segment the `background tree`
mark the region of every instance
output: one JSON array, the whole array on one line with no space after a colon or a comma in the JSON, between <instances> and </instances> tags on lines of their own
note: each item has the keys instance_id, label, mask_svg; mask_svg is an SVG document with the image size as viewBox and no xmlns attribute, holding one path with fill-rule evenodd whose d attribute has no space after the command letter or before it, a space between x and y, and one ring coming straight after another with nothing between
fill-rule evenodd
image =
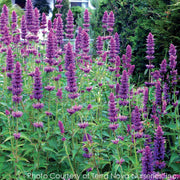
<instances>
[{"instance_id":1,"label":"background tree","mask_svg":"<svg viewBox=\"0 0 180 180\"><path fill-rule=\"evenodd\" d=\"M48 1L46 0L35 0L33 3L34 8L37 7L38 8L41 15L42 15L43 12L47 14L48 15L51 10L52 12L52 9L51 9Z\"/></svg>"}]
</instances>

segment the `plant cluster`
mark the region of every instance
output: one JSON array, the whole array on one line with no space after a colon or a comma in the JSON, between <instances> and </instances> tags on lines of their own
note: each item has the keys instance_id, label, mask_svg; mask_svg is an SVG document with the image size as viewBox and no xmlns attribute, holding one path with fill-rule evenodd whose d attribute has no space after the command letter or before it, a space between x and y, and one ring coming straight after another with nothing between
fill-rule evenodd
<instances>
[{"instance_id":1,"label":"plant cluster","mask_svg":"<svg viewBox=\"0 0 180 180\"><path fill-rule=\"evenodd\" d=\"M102 18L102 27L103 35L99 35L96 40L96 57L92 56L89 33L91 16L88 10L84 10L83 23L75 35L74 16L69 8L66 18L66 23L63 23L61 11L62 7L62 0L57 0L56 7L58 11L53 22L47 21L45 13L42 13L42 18L40 23L38 9L33 7L31 0L27 0L25 16L23 14L19 27L16 12L12 12L10 24L9 11L6 5L3 6L0 18L0 64L1 68L0 79L0 169L0 179L7 179L110 179L137 179L150 180L159 179L174 180L180 178L180 130L179 99L177 61L177 51L175 45L169 43L168 58L162 60L158 69L154 64L155 54L155 42L154 35L149 31L146 40L146 57L145 66L148 77L146 82L139 87L132 81L136 67L133 63L133 52L131 46L127 45L124 55L120 53L121 46L119 35L114 29L116 20L113 11L105 11ZM71 39L75 39L75 45L71 45ZM41 32L43 39L38 39Z\"/></svg>"}]
</instances>

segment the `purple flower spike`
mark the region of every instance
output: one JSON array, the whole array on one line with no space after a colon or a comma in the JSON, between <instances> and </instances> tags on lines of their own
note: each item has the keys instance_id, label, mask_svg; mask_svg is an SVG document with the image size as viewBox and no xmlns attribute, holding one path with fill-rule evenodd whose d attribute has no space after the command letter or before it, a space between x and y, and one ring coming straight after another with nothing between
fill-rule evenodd
<instances>
[{"instance_id":1,"label":"purple flower spike","mask_svg":"<svg viewBox=\"0 0 180 180\"><path fill-rule=\"evenodd\" d=\"M176 47L172 44L170 44L169 52L169 56L173 56L176 57Z\"/></svg>"},{"instance_id":2,"label":"purple flower spike","mask_svg":"<svg viewBox=\"0 0 180 180\"><path fill-rule=\"evenodd\" d=\"M8 46L9 46L11 42L11 38L12 40L10 33L9 35L9 30L7 26L5 26L4 29L3 40L5 45L6 44Z\"/></svg>"},{"instance_id":3,"label":"purple flower spike","mask_svg":"<svg viewBox=\"0 0 180 180\"><path fill-rule=\"evenodd\" d=\"M120 52L120 41L118 33L116 32L114 37L116 45L116 51L118 55Z\"/></svg>"},{"instance_id":4,"label":"purple flower spike","mask_svg":"<svg viewBox=\"0 0 180 180\"><path fill-rule=\"evenodd\" d=\"M126 70L124 70L122 75L120 89L120 98L122 98L124 100L128 98L129 89L128 80L128 75Z\"/></svg>"},{"instance_id":5,"label":"purple flower spike","mask_svg":"<svg viewBox=\"0 0 180 180\"><path fill-rule=\"evenodd\" d=\"M102 54L103 47L103 43L102 38L101 36L98 36L97 41L97 45L96 46L98 51L97 52L98 54Z\"/></svg>"},{"instance_id":6,"label":"purple flower spike","mask_svg":"<svg viewBox=\"0 0 180 180\"><path fill-rule=\"evenodd\" d=\"M68 42L66 50L65 61L65 68L67 71L70 64L75 65L75 61L74 57L73 48L70 42Z\"/></svg>"},{"instance_id":7,"label":"purple flower spike","mask_svg":"<svg viewBox=\"0 0 180 180\"><path fill-rule=\"evenodd\" d=\"M6 71L7 71L11 72L14 68L14 60L11 48L9 47L7 52L6 61Z\"/></svg>"},{"instance_id":8,"label":"purple flower spike","mask_svg":"<svg viewBox=\"0 0 180 180\"><path fill-rule=\"evenodd\" d=\"M4 32L4 28L6 25L6 18L4 13L2 13L0 17L0 32L3 36Z\"/></svg>"},{"instance_id":9,"label":"purple flower spike","mask_svg":"<svg viewBox=\"0 0 180 180\"><path fill-rule=\"evenodd\" d=\"M39 11L36 7L34 10L34 17L33 24L33 28L32 32L36 35L38 34L39 30Z\"/></svg>"},{"instance_id":10,"label":"purple flower spike","mask_svg":"<svg viewBox=\"0 0 180 180\"><path fill-rule=\"evenodd\" d=\"M111 37L110 44L110 48L109 55L112 59L111 58L110 62L115 63L115 59L113 58L115 58L117 54L116 50L116 46L115 41L113 37Z\"/></svg>"},{"instance_id":11,"label":"purple flower spike","mask_svg":"<svg viewBox=\"0 0 180 180\"><path fill-rule=\"evenodd\" d=\"M13 31L17 26L17 15L15 11L12 11L12 16L11 17L12 21L12 25L11 26Z\"/></svg>"},{"instance_id":12,"label":"purple flower spike","mask_svg":"<svg viewBox=\"0 0 180 180\"><path fill-rule=\"evenodd\" d=\"M105 10L102 21L103 23L102 27L106 29L107 28L108 16L108 12L106 11Z\"/></svg>"},{"instance_id":13,"label":"purple flower spike","mask_svg":"<svg viewBox=\"0 0 180 180\"><path fill-rule=\"evenodd\" d=\"M33 29L33 22L34 16L33 5L31 0L27 0L26 3L26 5L25 10L26 8L25 15L27 28L31 33Z\"/></svg>"},{"instance_id":14,"label":"purple flower spike","mask_svg":"<svg viewBox=\"0 0 180 180\"><path fill-rule=\"evenodd\" d=\"M77 92L78 88L77 87L75 73L75 68L73 64L70 64L68 68L68 70L65 74L67 78L67 86L65 88L67 91L73 93L73 94Z\"/></svg>"},{"instance_id":15,"label":"purple flower spike","mask_svg":"<svg viewBox=\"0 0 180 180\"><path fill-rule=\"evenodd\" d=\"M116 105L115 98L113 93L110 93L109 100L109 110L108 108L109 114L108 112L110 122L114 122L113 123L117 121L117 110Z\"/></svg>"},{"instance_id":16,"label":"purple flower spike","mask_svg":"<svg viewBox=\"0 0 180 180\"><path fill-rule=\"evenodd\" d=\"M83 30L82 33L82 42L83 48L82 48L84 53L88 53L89 51L89 37L88 33Z\"/></svg>"},{"instance_id":17,"label":"purple flower spike","mask_svg":"<svg viewBox=\"0 0 180 180\"><path fill-rule=\"evenodd\" d=\"M49 18L48 23L48 31L50 31L52 27L52 22Z\"/></svg>"},{"instance_id":18,"label":"purple flower spike","mask_svg":"<svg viewBox=\"0 0 180 180\"><path fill-rule=\"evenodd\" d=\"M142 129L141 114L139 109L136 105L135 108L132 112L132 119L133 129L136 131L134 132L138 132L142 130Z\"/></svg>"},{"instance_id":19,"label":"purple flower spike","mask_svg":"<svg viewBox=\"0 0 180 180\"><path fill-rule=\"evenodd\" d=\"M157 105L161 105L162 103L162 94L161 85L160 81L157 81L156 88L156 103Z\"/></svg>"},{"instance_id":20,"label":"purple flower spike","mask_svg":"<svg viewBox=\"0 0 180 180\"><path fill-rule=\"evenodd\" d=\"M154 41L154 37L150 32L147 38L147 46L146 44L147 48L147 52L146 50L147 55L146 58L151 61L152 60L154 59L154 55L153 57L154 51L154 44L155 46Z\"/></svg>"},{"instance_id":21,"label":"purple flower spike","mask_svg":"<svg viewBox=\"0 0 180 180\"><path fill-rule=\"evenodd\" d=\"M165 152L165 148L164 146L165 140L163 136L164 133L163 132L161 126L158 126L156 131L155 136L156 136L154 142L154 159L156 163L155 164L156 168L161 169L165 167L165 163L163 163Z\"/></svg>"},{"instance_id":22,"label":"purple flower spike","mask_svg":"<svg viewBox=\"0 0 180 180\"><path fill-rule=\"evenodd\" d=\"M73 22L74 24L74 19L72 11L69 9L69 12L68 10L66 21L67 19L66 32L66 36L68 39L72 39L74 35L73 33L74 31L74 27Z\"/></svg>"},{"instance_id":23,"label":"purple flower spike","mask_svg":"<svg viewBox=\"0 0 180 180\"><path fill-rule=\"evenodd\" d=\"M151 150L149 146L146 146L143 153L142 162L142 179L145 180L152 180L154 179L152 175L153 173L153 161L152 154Z\"/></svg>"},{"instance_id":24,"label":"purple flower spike","mask_svg":"<svg viewBox=\"0 0 180 180\"><path fill-rule=\"evenodd\" d=\"M162 74L166 74L167 70L166 67L167 69L167 63L165 58L160 65L160 73Z\"/></svg>"},{"instance_id":25,"label":"purple flower spike","mask_svg":"<svg viewBox=\"0 0 180 180\"><path fill-rule=\"evenodd\" d=\"M107 27L108 32L113 32L113 28L115 20L113 11L111 11L108 17L108 22L107 20L108 29Z\"/></svg>"},{"instance_id":26,"label":"purple flower spike","mask_svg":"<svg viewBox=\"0 0 180 180\"><path fill-rule=\"evenodd\" d=\"M4 4L2 10L2 12L5 16L5 24L8 25L8 19L9 15L8 6L7 8L6 4Z\"/></svg>"},{"instance_id":27,"label":"purple flower spike","mask_svg":"<svg viewBox=\"0 0 180 180\"><path fill-rule=\"evenodd\" d=\"M25 17L23 14L21 21L21 38L24 39L26 38L27 32L27 27Z\"/></svg>"},{"instance_id":28,"label":"purple flower spike","mask_svg":"<svg viewBox=\"0 0 180 180\"><path fill-rule=\"evenodd\" d=\"M47 26L46 14L43 12L42 15L41 26L40 27L41 29L45 29Z\"/></svg>"},{"instance_id":29,"label":"purple flower spike","mask_svg":"<svg viewBox=\"0 0 180 180\"><path fill-rule=\"evenodd\" d=\"M52 28L48 35L48 38L46 51L47 55L46 53L47 60L46 60L51 67L54 63L55 52L54 39L54 34Z\"/></svg>"},{"instance_id":30,"label":"purple flower spike","mask_svg":"<svg viewBox=\"0 0 180 180\"><path fill-rule=\"evenodd\" d=\"M58 121L58 123L61 134L64 134L65 133L64 128L63 122L62 121Z\"/></svg>"},{"instance_id":31,"label":"purple flower spike","mask_svg":"<svg viewBox=\"0 0 180 180\"><path fill-rule=\"evenodd\" d=\"M90 30L88 29L90 25L89 23L90 19L88 9L85 9L84 16L84 22L83 26L84 26L86 32L87 32Z\"/></svg>"},{"instance_id":32,"label":"purple flower spike","mask_svg":"<svg viewBox=\"0 0 180 180\"><path fill-rule=\"evenodd\" d=\"M144 93L143 106L144 104L143 112L147 112L147 106L149 95L149 91L147 87L145 87Z\"/></svg>"},{"instance_id":33,"label":"purple flower spike","mask_svg":"<svg viewBox=\"0 0 180 180\"><path fill-rule=\"evenodd\" d=\"M63 31L63 22L60 16L59 16L57 20L57 28L56 32L57 42L59 46L63 44L63 40L64 36Z\"/></svg>"},{"instance_id":34,"label":"purple flower spike","mask_svg":"<svg viewBox=\"0 0 180 180\"><path fill-rule=\"evenodd\" d=\"M21 64L18 62L17 61L15 68L12 78L12 86L13 100L14 102L19 103L21 101L22 97L20 95L23 90L22 89L22 83L21 68Z\"/></svg>"},{"instance_id":35,"label":"purple flower spike","mask_svg":"<svg viewBox=\"0 0 180 180\"><path fill-rule=\"evenodd\" d=\"M38 67L36 67L34 77L34 82L35 80L34 86L33 97L38 100L40 100L43 96L42 91L43 93L42 88L42 83L40 75L41 75L41 74Z\"/></svg>"}]
</instances>

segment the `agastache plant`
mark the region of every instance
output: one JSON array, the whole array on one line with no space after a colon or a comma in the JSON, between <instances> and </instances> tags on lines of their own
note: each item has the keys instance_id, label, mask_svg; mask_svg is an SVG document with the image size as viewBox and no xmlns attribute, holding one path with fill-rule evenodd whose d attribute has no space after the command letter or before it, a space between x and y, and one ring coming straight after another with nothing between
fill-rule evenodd
<instances>
[{"instance_id":1,"label":"agastache plant","mask_svg":"<svg viewBox=\"0 0 180 180\"><path fill-rule=\"evenodd\" d=\"M73 31L74 33L74 27L73 22L74 24L74 19L72 11L69 9L69 12L68 10L66 21L67 19L66 30L66 36L68 39L72 39L74 36Z\"/></svg>"},{"instance_id":2,"label":"agastache plant","mask_svg":"<svg viewBox=\"0 0 180 180\"><path fill-rule=\"evenodd\" d=\"M34 20L34 14L33 5L31 0L27 0L26 3L26 8L25 6L26 10L25 14L26 22L26 23L28 31L32 32L34 23L33 24Z\"/></svg>"},{"instance_id":3,"label":"agastache plant","mask_svg":"<svg viewBox=\"0 0 180 180\"><path fill-rule=\"evenodd\" d=\"M155 134L154 147L154 159L155 163L154 164L156 168L161 169L165 167L165 162L163 161L164 159L165 152L165 148L164 143L165 145L165 140L163 136L164 133L163 132L161 126L158 126Z\"/></svg>"}]
</instances>

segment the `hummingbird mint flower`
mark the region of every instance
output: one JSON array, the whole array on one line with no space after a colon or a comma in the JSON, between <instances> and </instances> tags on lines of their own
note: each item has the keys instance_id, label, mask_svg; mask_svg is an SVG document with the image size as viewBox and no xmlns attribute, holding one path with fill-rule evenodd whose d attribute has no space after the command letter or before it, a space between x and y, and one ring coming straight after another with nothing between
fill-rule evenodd
<instances>
[{"instance_id":1,"label":"hummingbird mint flower","mask_svg":"<svg viewBox=\"0 0 180 180\"><path fill-rule=\"evenodd\" d=\"M41 76L40 77L41 73L42 72L40 72L38 67L36 67L34 75L34 81L35 83L34 84L33 97L39 101L43 96L42 91L43 93L42 89L42 85Z\"/></svg>"},{"instance_id":2,"label":"hummingbird mint flower","mask_svg":"<svg viewBox=\"0 0 180 180\"><path fill-rule=\"evenodd\" d=\"M68 39L72 39L74 35L73 33L74 31L74 24L73 26L74 20L73 14L70 8L69 11L68 10L66 21L67 19L66 30L66 36Z\"/></svg>"},{"instance_id":3,"label":"hummingbird mint flower","mask_svg":"<svg viewBox=\"0 0 180 180\"><path fill-rule=\"evenodd\" d=\"M165 153L165 148L164 146L165 140L163 136L164 133L163 132L161 126L158 126L155 134L154 147L154 153L155 167L159 169L161 169L165 167L165 163L163 162Z\"/></svg>"},{"instance_id":4,"label":"hummingbird mint flower","mask_svg":"<svg viewBox=\"0 0 180 180\"><path fill-rule=\"evenodd\" d=\"M143 153L142 162L142 179L145 180L152 180L154 179L152 175L153 173L153 161L152 154L151 150L149 146L146 146Z\"/></svg>"}]
</instances>

